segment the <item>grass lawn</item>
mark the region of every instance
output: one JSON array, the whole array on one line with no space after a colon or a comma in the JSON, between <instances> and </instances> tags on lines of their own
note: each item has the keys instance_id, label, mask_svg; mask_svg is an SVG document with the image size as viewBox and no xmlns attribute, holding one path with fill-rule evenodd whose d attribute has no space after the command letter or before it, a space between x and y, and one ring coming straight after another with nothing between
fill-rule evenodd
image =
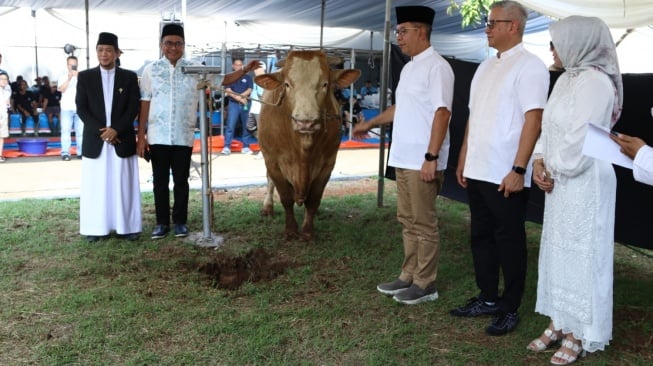
<instances>
[{"instance_id":1,"label":"grass lawn","mask_svg":"<svg viewBox=\"0 0 653 366\"><path fill-rule=\"evenodd\" d=\"M437 284L440 300L415 306L404 306L376 292L376 284L396 278L402 261L401 229L396 219L395 182L387 181L383 208L377 208L376 180L330 182L316 221L315 242L284 241L282 207L277 203L275 217L260 217L262 187L215 192L215 232L224 237L225 245L218 250L203 248L171 236L155 242L148 238L155 220L152 194L143 194L144 236L136 243L113 238L91 245L78 235L78 199L25 200L0 204L0 365L437 365L547 365L553 351L537 354L526 351L525 346L547 326L547 320L534 312L540 225L528 223L529 268L526 291L520 311L521 323L513 333L497 338L483 334L490 318L456 319L447 312L477 293L469 248L469 215L467 206L441 197L438 202L441 232L441 257ZM653 251L636 251L616 243L613 341L606 351L588 355L578 365L651 365L653 356ZM202 231L201 193L191 192L190 230Z\"/></svg>"}]
</instances>

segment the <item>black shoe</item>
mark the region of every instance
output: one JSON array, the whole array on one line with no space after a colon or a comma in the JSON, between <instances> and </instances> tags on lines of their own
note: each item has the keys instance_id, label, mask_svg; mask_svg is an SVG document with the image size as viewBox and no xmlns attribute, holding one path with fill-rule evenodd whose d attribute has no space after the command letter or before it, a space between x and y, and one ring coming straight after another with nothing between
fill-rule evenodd
<instances>
[{"instance_id":1,"label":"black shoe","mask_svg":"<svg viewBox=\"0 0 653 366\"><path fill-rule=\"evenodd\" d=\"M176 224L174 228L174 231L175 237L186 237L189 235L189 231L186 225L184 224Z\"/></svg>"},{"instance_id":2,"label":"black shoe","mask_svg":"<svg viewBox=\"0 0 653 366\"><path fill-rule=\"evenodd\" d=\"M167 234L169 231L169 226L165 225L157 225L153 231L151 237L153 239L157 239L164 238Z\"/></svg>"},{"instance_id":3,"label":"black shoe","mask_svg":"<svg viewBox=\"0 0 653 366\"><path fill-rule=\"evenodd\" d=\"M128 241L136 241L139 239L140 235L140 233L130 233L132 234L127 234L121 235L121 238Z\"/></svg>"},{"instance_id":4,"label":"black shoe","mask_svg":"<svg viewBox=\"0 0 653 366\"><path fill-rule=\"evenodd\" d=\"M69 161L71 160L70 155L62 155L62 160L65 161Z\"/></svg>"},{"instance_id":5,"label":"black shoe","mask_svg":"<svg viewBox=\"0 0 653 366\"><path fill-rule=\"evenodd\" d=\"M467 304L457 308L450 311L450 315L460 317L474 317L484 315L495 315L499 313L499 307L496 303L492 304L489 304L481 300L476 297L469 299Z\"/></svg>"},{"instance_id":6,"label":"black shoe","mask_svg":"<svg viewBox=\"0 0 653 366\"><path fill-rule=\"evenodd\" d=\"M90 235L86 237L87 242L90 243L94 243L98 242L101 238L100 236L92 236Z\"/></svg>"},{"instance_id":7,"label":"black shoe","mask_svg":"<svg viewBox=\"0 0 653 366\"><path fill-rule=\"evenodd\" d=\"M514 330L519 322L519 315L515 312L508 313L502 314L494 318L490 326L487 327L485 331L488 335L497 336L504 335Z\"/></svg>"}]
</instances>

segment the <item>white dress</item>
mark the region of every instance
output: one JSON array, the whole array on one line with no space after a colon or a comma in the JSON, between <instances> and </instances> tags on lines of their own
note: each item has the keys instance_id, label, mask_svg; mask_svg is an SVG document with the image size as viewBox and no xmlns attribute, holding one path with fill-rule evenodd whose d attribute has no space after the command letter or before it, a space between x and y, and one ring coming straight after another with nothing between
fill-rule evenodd
<instances>
[{"instance_id":1,"label":"white dress","mask_svg":"<svg viewBox=\"0 0 653 366\"><path fill-rule=\"evenodd\" d=\"M545 208L540 251L536 311L551 318L556 328L573 334L576 339L582 340L583 348L588 351L603 350L612 337L614 223L616 190L616 177L611 164L582 155L582 148L587 129L587 121L609 128L612 114L615 95L611 80L604 73L591 69L576 74L566 73L560 76L544 111L541 135L534 152L543 156L545 165L554 178L554 187L552 192L545 195Z\"/></svg>"}]
</instances>

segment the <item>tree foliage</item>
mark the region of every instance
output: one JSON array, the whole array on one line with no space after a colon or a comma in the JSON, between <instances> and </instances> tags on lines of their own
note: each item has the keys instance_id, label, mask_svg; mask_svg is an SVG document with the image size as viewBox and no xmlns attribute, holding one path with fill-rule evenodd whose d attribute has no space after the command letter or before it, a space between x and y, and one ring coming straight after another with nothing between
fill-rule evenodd
<instances>
[{"instance_id":1,"label":"tree foliage","mask_svg":"<svg viewBox=\"0 0 653 366\"><path fill-rule=\"evenodd\" d=\"M451 0L451 4L447 9L447 14L451 16L455 11L459 11L462 17L461 26L464 28L472 24L481 24L489 12L491 5L498 0L465 0L457 2L456 0Z\"/></svg>"}]
</instances>

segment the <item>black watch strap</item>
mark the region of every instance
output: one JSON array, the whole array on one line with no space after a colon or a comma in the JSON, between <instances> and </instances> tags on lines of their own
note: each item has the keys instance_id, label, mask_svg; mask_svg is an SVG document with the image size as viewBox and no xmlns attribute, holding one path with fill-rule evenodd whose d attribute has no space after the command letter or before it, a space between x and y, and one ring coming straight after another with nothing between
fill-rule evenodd
<instances>
[{"instance_id":1,"label":"black watch strap","mask_svg":"<svg viewBox=\"0 0 653 366\"><path fill-rule=\"evenodd\" d=\"M522 167L518 166L513 166L512 169L514 172L520 175L524 175L526 173L526 169Z\"/></svg>"},{"instance_id":2,"label":"black watch strap","mask_svg":"<svg viewBox=\"0 0 653 366\"><path fill-rule=\"evenodd\" d=\"M425 155L425 160L428 161L434 161L438 159L439 157L439 155L438 154L434 155L429 152L428 151Z\"/></svg>"}]
</instances>

